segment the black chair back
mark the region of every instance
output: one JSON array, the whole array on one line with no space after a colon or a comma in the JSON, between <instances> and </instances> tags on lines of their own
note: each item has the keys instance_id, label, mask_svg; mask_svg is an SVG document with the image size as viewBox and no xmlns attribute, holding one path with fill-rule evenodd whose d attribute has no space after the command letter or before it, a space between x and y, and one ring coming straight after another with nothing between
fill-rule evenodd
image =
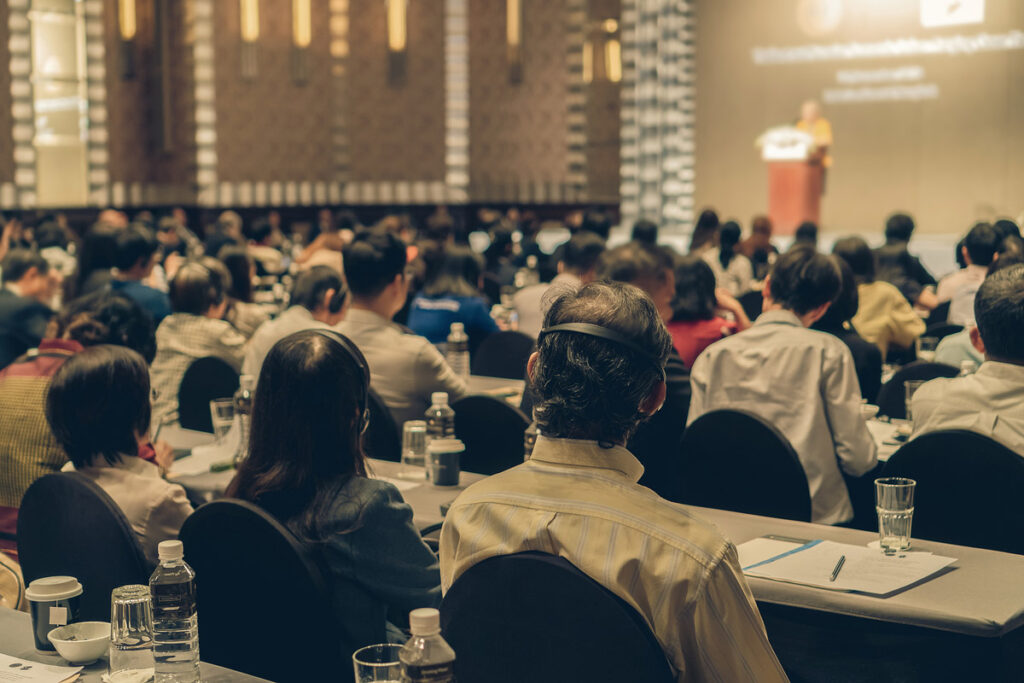
<instances>
[{"instance_id":1,"label":"black chair back","mask_svg":"<svg viewBox=\"0 0 1024 683\"><path fill-rule=\"evenodd\" d=\"M522 463L524 455L523 438L530 421L521 411L501 399L483 395L466 396L451 405L455 413L455 434L465 445L466 449L460 464L461 470L488 475L495 474Z\"/></svg>"},{"instance_id":2,"label":"black chair back","mask_svg":"<svg viewBox=\"0 0 1024 683\"><path fill-rule=\"evenodd\" d=\"M887 462L883 471L885 477L907 477L916 480L912 536L938 541L1020 554L1024 554L1024 506L1019 498L1024 488L1024 456L981 434L962 430L943 430L924 434L903 445Z\"/></svg>"},{"instance_id":3,"label":"black chair back","mask_svg":"<svg viewBox=\"0 0 1024 683\"><path fill-rule=\"evenodd\" d=\"M32 483L22 499L17 524L18 554L26 584L38 578L57 575L74 576L84 586L80 604L80 621L109 621L111 613L110 599L113 588L129 584L147 584L151 571L136 535L119 507L101 487L79 473L64 472L45 475Z\"/></svg>"},{"instance_id":4,"label":"black chair back","mask_svg":"<svg viewBox=\"0 0 1024 683\"><path fill-rule=\"evenodd\" d=\"M401 432L390 410L376 391L370 388L368 394L367 409L369 413L369 420L363 441L364 449L367 457L396 462L401 461Z\"/></svg>"},{"instance_id":5,"label":"black chair back","mask_svg":"<svg viewBox=\"0 0 1024 683\"><path fill-rule=\"evenodd\" d=\"M961 332L964 328L963 326L950 323L939 323L934 325L930 325L922 336L927 337L932 337L941 339L947 336Z\"/></svg>"},{"instance_id":6,"label":"black chair back","mask_svg":"<svg viewBox=\"0 0 1024 683\"><path fill-rule=\"evenodd\" d=\"M528 335L515 331L502 331L488 335L476 350L472 360L471 372L475 375L513 379L520 379L525 375L527 362L535 347L535 340Z\"/></svg>"},{"instance_id":7,"label":"black chair back","mask_svg":"<svg viewBox=\"0 0 1024 683\"><path fill-rule=\"evenodd\" d=\"M905 390L904 386L907 381L918 380L928 381L938 378L949 378L956 377L959 373L959 369L942 363L914 362L903 367L895 373L891 379L883 385L879 392L877 402L879 406L879 414L896 419L906 419Z\"/></svg>"},{"instance_id":8,"label":"black chair back","mask_svg":"<svg viewBox=\"0 0 1024 683\"><path fill-rule=\"evenodd\" d=\"M333 602L320 569L297 539L282 524L255 505L240 500L222 499L203 506L187 519L180 532L187 562L195 569L199 612L201 616L200 649L204 661L281 683L320 680L326 670L341 681L352 681L353 673L350 656L355 646L346 642L334 611Z\"/></svg>"},{"instance_id":9,"label":"black chair back","mask_svg":"<svg viewBox=\"0 0 1024 683\"><path fill-rule=\"evenodd\" d=\"M773 426L752 413L736 410L716 410L703 415L686 428L681 445L683 502L688 504L801 521L811 521L811 503L807 477L796 453L786 437Z\"/></svg>"},{"instance_id":10,"label":"black chair back","mask_svg":"<svg viewBox=\"0 0 1024 683\"><path fill-rule=\"evenodd\" d=\"M628 604L562 558L533 552L489 558L471 567L456 580L441 603L442 633L456 652L456 677L461 681L486 681L490 683L562 683L566 681L653 683L668 683L675 680L661 647L640 614Z\"/></svg>"},{"instance_id":11,"label":"black chair back","mask_svg":"<svg viewBox=\"0 0 1024 683\"><path fill-rule=\"evenodd\" d=\"M209 405L212 400L232 397L239 387L239 373L225 361L219 358L210 356L195 360L186 371L182 379L178 393L179 423L183 428L212 433L213 428Z\"/></svg>"},{"instance_id":12,"label":"black chair back","mask_svg":"<svg viewBox=\"0 0 1024 683\"><path fill-rule=\"evenodd\" d=\"M930 313L926 321L927 327L947 322L951 303L951 301L947 301L937 305Z\"/></svg>"},{"instance_id":13,"label":"black chair back","mask_svg":"<svg viewBox=\"0 0 1024 683\"><path fill-rule=\"evenodd\" d=\"M752 321L756 320L762 312L763 300L763 293L759 290L752 290L741 295L738 300L747 316Z\"/></svg>"}]
</instances>

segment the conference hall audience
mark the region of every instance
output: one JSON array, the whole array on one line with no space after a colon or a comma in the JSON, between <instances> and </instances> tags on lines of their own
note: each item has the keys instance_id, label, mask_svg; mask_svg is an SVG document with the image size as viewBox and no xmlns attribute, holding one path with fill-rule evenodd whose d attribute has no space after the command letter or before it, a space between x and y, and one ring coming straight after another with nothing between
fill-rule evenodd
<instances>
[{"instance_id":1,"label":"conference hall audience","mask_svg":"<svg viewBox=\"0 0 1024 683\"><path fill-rule=\"evenodd\" d=\"M679 680L768 681L788 681L769 643L758 610L743 575L734 546L714 526L637 484L645 466L624 446L643 418L657 412L665 399L664 366L671 349L670 338L650 298L630 284L595 282L556 298L548 312L538 350L528 363L540 434L528 462L469 486L454 502L446 516L440 539L441 583L445 591L471 566L490 557L530 551L559 555L637 609L654 632ZM564 324L593 325L592 331L560 330Z\"/></svg>"},{"instance_id":2,"label":"conference hall audience","mask_svg":"<svg viewBox=\"0 0 1024 683\"><path fill-rule=\"evenodd\" d=\"M342 253L344 246L348 243L359 228L359 224L354 214L349 211L340 211L333 217L328 210L325 217L327 219L320 222L320 232L296 257L295 261L302 269L308 269L318 265L328 266L339 272L344 272L343 257Z\"/></svg>"},{"instance_id":3,"label":"conference hall audience","mask_svg":"<svg viewBox=\"0 0 1024 683\"><path fill-rule=\"evenodd\" d=\"M853 326L861 337L877 346L885 359L891 346L906 350L914 345L915 340L925 332L926 326L924 320L915 312L906 299L896 287L888 282L876 278L876 265L875 254L861 237L849 237L838 240L833 247L833 254L849 265L856 281L859 301L857 311L852 320Z\"/></svg>"},{"instance_id":4,"label":"conference hall audience","mask_svg":"<svg viewBox=\"0 0 1024 683\"><path fill-rule=\"evenodd\" d=\"M168 482L161 476L161 465L138 457L140 446L148 441L151 415L149 374L145 360L139 353L126 347L104 344L83 349L65 361L53 376L46 398L46 419L57 441L67 454L70 461L63 469L77 472L99 485L121 510L138 538L147 560L152 565L157 564L157 547L160 541L176 538L183 522L194 511L182 487Z\"/></svg>"},{"instance_id":5,"label":"conference hall audience","mask_svg":"<svg viewBox=\"0 0 1024 683\"><path fill-rule=\"evenodd\" d=\"M350 308L336 329L353 341L366 357L371 369L371 386L380 396L399 425L406 421L423 419L433 392L447 392L452 403L467 393L466 381L452 370L436 347L424 337L408 333L391 319L405 304L408 286L406 275L407 254L405 245L391 233L365 231L358 234L344 249L345 274L352 298Z\"/></svg>"},{"instance_id":6,"label":"conference hall audience","mask_svg":"<svg viewBox=\"0 0 1024 683\"><path fill-rule=\"evenodd\" d=\"M974 225L964 238L959 247L965 266L939 281L936 291L936 295L939 303L950 302L947 319L949 323L966 326L974 324L974 298L988 271L988 267L998 256L998 251L1003 240L999 233L988 223L981 222Z\"/></svg>"},{"instance_id":7,"label":"conference hall audience","mask_svg":"<svg viewBox=\"0 0 1024 683\"><path fill-rule=\"evenodd\" d=\"M161 253L159 242L151 230L136 223L119 232L116 237L115 273L109 287L114 291L120 293L138 303L152 318L156 326L171 313L170 299L166 293L149 286L144 283L151 275Z\"/></svg>"},{"instance_id":8,"label":"conference hall audience","mask_svg":"<svg viewBox=\"0 0 1024 683\"><path fill-rule=\"evenodd\" d=\"M244 245L243 221L241 217L237 212L228 210L221 213L217 220L209 229L204 242L205 254L215 257L219 254L221 249L228 245L239 246Z\"/></svg>"},{"instance_id":9,"label":"conference hall audience","mask_svg":"<svg viewBox=\"0 0 1024 683\"><path fill-rule=\"evenodd\" d=\"M709 208L702 211L695 224L688 250L689 254L701 255L717 245L718 234L720 223L717 213Z\"/></svg>"},{"instance_id":10,"label":"conference hall audience","mask_svg":"<svg viewBox=\"0 0 1024 683\"><path fill-rule=\"evenodd\" d=\"M752 263L755 281L761 282L765 278L778 255L779 251L771 241L773 226L769 216L759 215L753 218L751 225L751 234L737 245L737 251L747 257Z\"/></svg>"},{"instance_id":11,"label":"conference hall audience","mask_svg":"<svg viewBox=\"0 0 1024 683\"><path fill-rule=\"evenodd\" d=\"M935 379L921 386L914 394L911 407L913 418L914 437L937 430L964 429L988 436L1024 456L1024 324L1024 264L1017 263L996 270L983 281L974 300L976 327L970 328L969 333L973 345L985 358L975 374L949 379Z\"/></svg>"},{"instance_id":12,"label":"conference hall audience","mask_svg":"<svg viewBox=\"0 0 1024 683\"><path fill-rule=\"evenodd\" d=\"M861 393L852 356L847 346L832 335L807 328L822 317L841 291L841 272L833 259L805 246L798 246L779 257L764 286L764 311L750 329L712 344L697 358L691 373L692 394L687 425L713 409L747 410L772 424L787 438L795 450L807 476L812 506L812 522L834 525L852 520L854 513L842 472L855 478L868 472L877 464L877 447L860 413Z\"/></svg>"},{"instance_id":13,"label":"conference hall audience","mask_svg":"<svg viewBox=\"0 0 1024 683\"><path fill-rule=\"evenodd\" d=\"M70 242L67 231L57 222L53 220L48 220L39 224L34 230L35 244L39 252L56 271L66 280L74 275L77 265L77 259L69 251Z\"/></svg>"},{"instance_id":14,"label":"conference hall audience","mask_svg":"<svg viewBox=\"0 0 1024 683\"><path fill-rule=\"evenodd\" d=\"M469 338L470 349L474 349L489 335L500 330L489 312L489 305L480 290L483 276L483 263L481 258L468 247L457 245L443 247L439 264L428 277L422 288L412 300L407 325L414 333L423 336L436 346L446 343L452 322L462 323Z\"/></svg>"},{"instance_id":15,"label":"conference hall audience","mask_svg":"<svg viewBox=\"0 0 1024 683\"><path fill-rule=\"evenodd\" d=\"M69 300L92 293L106 287L113 278L112 269L117 265L117 238L122 228L98 221L90 227L84 235L78 257L78 263L75 275L65 291L65 300Z\"/></svg>"},{"instance_id":16,"label":"conference hall audience","mask_svg":"<svg viewBox=\"0 0 1024 683\"><path fill-rule=\"evenodd\" d=\"M651 220L642 219L635 222L631 232L631 241L638 242L650 246L657 246L658 240L658 225Z\"/></svg>"},{"instance_id":17,"label":"conference hall audience","mask_svg":"<svg viewBox=\"0 0 1024 683\"><path fill-rule=\"evenodd\" d=\"M704 260L713 270L718 288L724 289L733 296L737 297L750 290L754 276L753 267L750 260L737 250L741 235L741 227L734 221L728 221L719 228L718 245L702 253Z\"/></svg>"},{"instance_id":18,"label":"conference hall audience","mask_svg":"<svg viewBox=\"0 0 1024 683\"><path fill-rule=\"evenodd\" d=\"M722 292L717 292L714 272L703 258L691 255L679 260L675 267L675 297L672 304L672 317L667 323L667 328L673 340L673 345L686 367L691 367L702 351L713 343L731 334L749 327L750 322L738 301ZM725 318L720 314L727 311L732 314L732 319Z\"/></svg>"},{"instance_id":19,"label":"conference hall audience","mask_svg":"<svg viewBox=\"0 0 1024 683\"><path fill-rule=\"evenodd\" d=\"M253 261L258 275L276 275L284 271L283 262L284 256L275 245L281 238L280 233L276 231L268 219L264 218L254 222L243 231L247 242L245 250Z\"/></svg>"},{"instance_id":20,"label":"conference hall audience","mask_svg":"<svg viewBox=\"0 0 1024 683\"><path fill-rule=\"evenodd\" d=\"M369 478L361 443L366 421L370 372L365 358L351 341L334 331L318 329L295 332L276 343L268 354L260 372L253 403L248 457L243 460L225 495L255 503L287 526L324 567L333 608L345 635L343 643L353 648L386 641L405 642L399 631L386 624L406 625L411 609L439 606L441 594L438 559L422 540L413 520L413 512L394 485L378 478ZM341 652L342 660L350 659L351 651Z\"/></svg>"},{"instance_id":21,"label":"conference hall audience","mask_svg":"<svg viewBox=\"0 0 1024 683\"><path fill-rule=\"evenodd\" d=\"M249 339L260 326L269 320L270 316L266 309L253 301L253 282L256 275L256 266L247 248L229 245L221 249L217 259L207 261L211 268L226 271L221 274L229 284L226 292L228 304L223 317L244 336Z\"/></svg>"},{"instance_id":22,"label":"conference hall audience","mask_svg":"<svg viewBox=\"0 0 1024 683\"><path fill-rule=\"evenodd\" d=\"M55 313L49 306L60 287L61 275L37 252L19 248L10 250L0 264L2 271L2 287L0 291L0 368L5 367L30 348L37 346L45 334L47 326Z\"/></svg>"},{"instance_id":23,"label":"conference hall audience","mask_svg":"<svg viewBox=\"0 0 1024 683\"><path fill-rule=\"evenodd\" d=\"M913 217L903 213L896 213L888 217L885 228L885 244L874 250L877 265L876 269L878 279L889 283L897 287L910 304L928 310L935 308L938 304L938 299L932 289L937 283L929 271L923 266L918 258L909 253L908 246L915 227Z\"/></svg>"},{"instance_id":24,"label":"conference hall audience","mask_svg":"<svg viewBox=\"0 0 1024 683\"><path fill-rule=\"evenodd\" d=\"M246 337L223 318L229 302L226 294L231 284L226 269L214 259L205 258L187 263L180 268L170 284L170 298L173 313L162 321L156 330L157 352L151 368L152 383L155 395L153 407L155 417L162 424L176 424L178 417L178 393L184 374L194 361L207 357L219 358L237 371L241 367L245 351Z\"/></svg>"}]
</instances>

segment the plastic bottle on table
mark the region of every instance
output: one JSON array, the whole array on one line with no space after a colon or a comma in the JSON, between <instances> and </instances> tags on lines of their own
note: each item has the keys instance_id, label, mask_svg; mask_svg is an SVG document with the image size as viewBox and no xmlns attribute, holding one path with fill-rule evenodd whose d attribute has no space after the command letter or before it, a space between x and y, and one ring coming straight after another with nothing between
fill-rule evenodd
<instances>
[{"instance_id":1,"label":"plastic bottle on table","mask_svg":"<svg viewBox=\"0 0 1024 683\"><path fill-rule=\"evenodd\" d=\"M444 392L434 392L431 396L432 404L425 414L427 425L427 440L455 438L455 412L449 405L448 393Z\"/></svg>"},{"instance_id":2,"label":"plastic bottle on table","mask_svg":"<svg viewBox=\"0 0 1024 683\"><path fill-rule=\"evenodd\" d=\"M401 664L401 683L455 683L454 666L456 655L454 651L441 635L438 609L422 608L411 611L409 620L412 636L399 652L399 660Z\"/></svg>"},{"instance_id":3,"label":"plastic bottle on table","mask_svg":"<svg viewBox=\"0 0 1024 683\"><path fill-rule=\"evenodd\" d=\"M470 373L470 366L469 341L463 323L455 322L451 325L446 347L446 359L449 365L455 373L463 377L468 377Z\"/></svg>"},{"instance_id":4,"label":"plastic bottle on table","mask_svg":"<svg viewBox=\"0 0 1024 683\"><path fill-rule=\"evenodd\" d=\"M250 375L241 375L240 380L240 385L233 398L240 434L240 439L234 455L234 463L238 465L248 454L252 401L256 383L256 378Z\"/></svg>"},{"instance_id":5,"label":"plastic bottle on table","mask_svg":"<svg viewBox=\"0 0 1024 683\"><path fill-rule=\"evenodd\" d=\"M198 630L195 585L195 573L183 559L183 547L181 541L162 541L158 547L159 564L150 579L149 584L153 610L153 650L155 665L155 683L196 683L200 682Z\"/></svg>"}]
</instances>

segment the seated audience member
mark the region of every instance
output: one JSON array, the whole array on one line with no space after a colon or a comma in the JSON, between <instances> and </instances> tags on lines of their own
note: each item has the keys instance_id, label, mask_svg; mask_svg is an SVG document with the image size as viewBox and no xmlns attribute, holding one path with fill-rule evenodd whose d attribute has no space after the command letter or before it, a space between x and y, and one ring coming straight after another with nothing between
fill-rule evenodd
<instances>
[{"instance_id":1,"label":"seated audience member","mask_svg":"<svg viewBox=\"0 0 1024 683\"><path fill-rule=\"evenodd\" d=\"M50 266L60 273L62 279L68 279L74 275L77 265L77 259L68 252L67 248L69 243L68 233L58 222L48 220L37 226L35 230L36 244L40 254L46 259Z\"/></svg>"},{"instance_id":2,"label":"seated audience member","mask_svg":"<svg viewBox=\"0 0 1024 683\"><path fill-rule=\"evenodd\" d=\"M222 275L230 284L227 291L228 304L223 318L247 338L251 337L259 327L270 319L269 313L261 306L253 302L253 280L256 275L256 268L252 258L245 247L227 246L222 249L217 259L203 260L209 267L226 271Z\"/></svg>"},{"instance_id":3,"label":"seated audience member","mask_svg":"<svg viewBox=\"0 0 1024 683\"><path fill-rule=\"evenodd\" d=\"M816 248L818 241L818 227L813 221L805 221L798 226L794 235L794 241L790 248L800 245L808 245Z\"/></svg>"},{"instance_id":4,"label":"seated audience member","mask_svg":"<svg viewBox=\"0 0 1024 683\"><path fill-rule=\"evenodd\" d=\"M770 218L764 215L758 215L752 220L750 236L739 243L737 250L751 260L754 272L754 279L760 282L766 277L779 252L777 248L772 244L771 239L773 228Z\"/></svg>"},{"instance_id":5,"label":"seated audience member","mask_svg":"<svg viewBox=\"0 0 1024 683\"><path fill-rule=\"evenodd\" d=\"M248 344L242 368L242 374L258 377L266 355L278 341L296 332L308 329L322 329L334 327L343 319L349 302L348 290L339 273L326 266L314 266L297 277L290 296L290 307L275 319L264 324L256 332Z\"/></svg>"},{"instance_id":6,"label":"seated audience member","mask_svg":"<svg viewBox=\"0 0 1024 683\"><path fill-rule=\"evenodd\" d=\"M705 261L712 269L715 275L717 287L724 289L732 296L737 297L749 291L753 276L753 268L749 259L737 251L737 247L741 234L740 226L734 221L729 221L722 225L719 231L718 246L704 252L703 257Z\"/></svg>"},{"instance_id":7,"label":"seated audience member","mask_svg":"<svg viewBox=\"0 0 1024 683\"><path fill-rule=\"evenodd\" d=\"M924 322L915 312L896 287L885 281L875 279L876 265L874 253L863 239L855 236L836 241L833 251L835 256L845 261L850 266L857 284L859 304L852 322L859 335L879 348L884 359L890 347L894 346L905 349L911 347L917 337L924 333L926 326Z\"/></svg>"},{"instance_id":8,"label":"seated audience member","mask_svg":"<svg viewBox=\"0 0 1024 683\"><path fill-rule=\"evenodd\" d=\"M371 385L387 405L399 426L405 421L423 419L433 392L448 392L452 403L467 392L466 381L452 370L436 347L423 337L408 333L390 320L403 306L408 292L405 271L407 255L405 245L393 234L367 231L359 234L344 249L346 276L352 299L351 305L345 317L335 328L351 339L369 360L372 378Z\"/></svg>"},{"instance_id":9,"label":"seated audience member","mask_svg":"<svg viewBox=\"0 0 1024 683\"><path fill-rule=\"evenodd\" d=\"M938 303L938 299L930 288L936 285L935 279L921 263L919 259L908 252L908 245L915 227L914 221L908 214L896 213L888 218L885 230L885 245L874 250L876 258L878 278L897 287L910 304L929 310L933 309Z\"/></svg>"},{"instance_id":10,"label":"seated audience member","mask_svg":"<svg viewBox=\"0 0 1024 683\"><path fill-rule=\"evenodd\" d=\"M974 324L973 305L974 296L986 276L988 268L996 257L1002 240L993 227L987 223L978 223L973 226L964 239L960 248L966 267L945 277L939 282L936 293L939 302L950 301L948 323L966 326Z\"/></svg>"},{"instance_id":11,"label":"seated audience member","mask_svg":"<svg viewBox=\"0 0 1024 683\"><path fill-rule=\"evenodd\" d=\"M658 225L651 221L642 219L635 222L631 233L631 241L638 242L650 246L656 246L658 242Z\"/></svg>"},{"instance_id":12,"label":"seated audience member","mask_svg":"<svg viewBox=\"0 0 1024 683\"><path fill-rule=\"evenodd\" d=\"M433 344L442 344L447 340L452 322L462 322L469 337L471 348L476 348L485 337L499 329L489 312L489 306L479 290L482 276L482 261L470 248L461 246L449 246L444 249L440 265L428 278L420 292L413 298L408 319L408 327L415 333L427 338Z\"/></svg>"},{"instance_id":13,"label":"seated audience member","mask_svg":"<svg viewBox=\"0 0 1024 683\"><path fill-rule=\"evenodd\" d=\"M121 346L100 345L84 349L67 360L54 375L46 399L46 417L55 437L71 461L64 469L79 472L99 485L121 509L138 538L147 559L154 565L157 561L157 546L161 541L176 538L183 522L193 511L183 488L163 480L159 465L138 457L140 445L149 441L150 413L150 382L145 360L137 352Z\"/></svg>"},{"instance_id":14,"label":"seated audience member","mask_svg":"<svg viewBox=\"0 0 1024 683\"><path fill-rule=\"evenodd\" d=\"M265 219L258 219L244 232L248 243L245 249L249 256L253 260L258 274L263 275L277 274L282 272L283 254L274 245L275 239L279 238L269 220Z\"/></svg>"},{"instance_id":15,"label":"seated audience member","mask_svg":"<svg viewBox=\"0 0 1024 683\"><path fill-rule=\"evenodd\" d=\"M562 252L562 259L558 264L558 273L550 283L541 283L525 287L516 293L513 300L519 319L519 331L535 338L539 335L546 312L546 303L550 292L554 294L566 289L576 290L595 279L598 261L605 250L605 240L590 232L578 232L570 238Z\"/></svg>"},{"instance_id":16,"label":"seated audience member","mask_svg":"<svg viewBox=\"0 0 1024 683\"><path fill-rule=\"evenodd\" d=\"M78 264L74 280L65 292L65 300L84 296L104 288L113 280L112 269L116 266L117 256L117 237L122 229L98 221L85 233L78 256Z\"/></svg>"},{"instance_id":17,"label":"seated audience member","mask_svg":"<svg viewBox=\"0 0 1024 683\"><path fill-rule=\"evenodd\" d=\"M45 398L51 379L63 362L86 346L113 344L125 346L139 352L149 363L156 351L152 319L133 301L118 294L102 291L69 303L55 321L52 334L40 342L37 352L23 356L0 372L0 549L16 551L16 546L4 547L3 535L15 538L17 511L25 491L39 476L58 471L67 461L67 456L52 434L45 417ZM151 459L157 454L149 447L144 454ZM170 451L161 451L161 457L170 456ZM160 463L165 466L171 465L168 459Z\"/></svg>"},{"instance_id":18,"label":"seated audience member","mask_svg":"<svg viewBox=\"0 0 1024 683\"><path fill-rule=\"evenodd\" d=\"M667 326L676 350L685 365L690 368L701 352L711 344L751 325L740 304L729 297L726 306L722 306L716 293L714 272L705 260L691 255L680 260L675 267L675 298L672 305L673 315ZM733 312L736 320L729 320L718 315L718 310L726 307Z\"/></svg>"},{"instance_id":19,"label":"seated audience member","mask_svg":"<svg viewBox=\"0 0 1024 683\"><path fill-rule=\"evenodd\" d=\"M499 222L489 229L490 242L483 254L484 260L482 271L496 283L499 288L513 285L515 280L516 268L513 262L514 245L512 229Z\"/></svg>"},{"instance_id":20,"label":"seated audience member","mask_svg":"<svg viewBox=\"0 0 1024 683\"><path fill-rule=\"evenodd\" d=\"M243 224L241 216L237 213L231 210L222 212L208 233L204 242L205 252L208 256L216 257L225 246L239 246L244 245Z\"/></svg>"},{"instance_id":21,"label":"seated audience member","mask_svg":"<svg viewBox=\"0 0 1024 683\"><path fill-rule=\"evenodd\" d=\"M328 210L327 215L331 219L320 223L320 232L312 241L297 257L296 261L304 270L319 265L325 265L339 272L343 272L343 248L351 240L353 233L358 227L358 221L353 213L349 211L339 211L337 215L332 218Z\"/></svg>"},{"instance_id":22,"label":"seated audience member","mask_svg":"<svg viewBox=\"0 0 1024 683\"><path fill-rule=\"evenodd\" d=\"M836 257L835 261L841 270L842 283L839 295L822 317L810 327L812 329L830 334L838 338L846 344L852 354L862 397L871 404L875 401L881 385L883 358L878 347L861 337L851 322L859 308L858 288L854 275L848 263L841 258Z\"/></svg>"},{"instance_id":23,"label":"seated audience member","mask_svg":"<svg viewBox=\"0 0 1024 683\"><path fill-rule=\"evenodd\" d=\"M161 321L172 312L168 295L143 283L152 273L160 252L160 244L151 230L135 223L119 233L116 238L116 274L110 285L111 289L133 300L152 316L155 325L159 325Z\"/></svg>"},{"instance_id":24,"label":"seated audience member","mask_svg":"<svg viewBox=\"0 0 1024 683\"><path fill-rule=\"evenodd\" d=\"M931 380L915 392L912 405L914 436L938 430L963 429L977 432L993 438L1024 457L1024 320L1024 263L997 269L986 278L979 289L974 301L976 326L969 329L971 340L985 360L976 373L964 377Z\"/></svg>"},{"instance_id":25,"label":"seated audience member","mask_svg":"<svg viewBox=\"0 0 1024 683\"><path fill-rule=\"evenodd\" d=\"M1020 227L1013 220L1006 218L997 219L993 224L993 227L999 236L1002 243L1010 239L1021 240L1021 234Z\"/></svg>"},{"instance_id":26,"label":"seated audience member","mask_svg":"<svg viewBox=\"0 0 1024 683\"><path fill-rule=\"evenodd\" d=\"M861 394L850 350L837 337L807 328L822 317L841 290L841 274L834 260L807 247L795 247L779 258L764 286L764 311L750 329L711 345L696 361L690 378L693 390L688 425L707 412L719 409L734 409L752 412L776 427L792 444L807 475L812 505L812 522L835 525L853 519L853 509L840 468L851 476L860 476L876 466L876 445L860 413Z\"/></svg>"},{"instance_id":27,"label":"seated audience member","mask_svg":"<svg viewBox=\"0 0 1024 683\"><path fill-rule=\"evenodd\" d=\"M60 276L40 254L24 249L12 249L4 258L0 266L2 270L2 288L0 292L0 368L5 367L29 349L38 345L45 333L47 325L54 315L49 305L59 287Z\"/></svg>"},{"instance_id":28,"label":"seated audience member","mask_svg":"<svg viewBox=\"0 0 1024 683\"><path fill-rule=\"evenodd\" d=\"M625 445L642 420L659 410L665 397L663 368L672 344L651 299L634 287L619 283L595 282L556 298L548 312L538 349L528 364L540 435L528 462L472 485L457 498L446 516L440 543L442 586L446 590L471 566L490 557L532 550L561 556L637 610L653 630L680 681L787 681L768 641L761 619L738 562L735 547L710 524L636 483L645 469ZM559 330L565 324L595 325L595 333Z\"/></svg>"},{"instance_id":29,"label":"seated audience member","mask_svg":"<svg viewBox=\"0 0 1024 683\"><path fill-rule=\"evenodd\" d=\"M700 255L717 246L718 233L720 224L719 218L716 212L711 208L703 210L696 221L688 251L689 254Z\"/></svg>"},{"instance_id":30,"label":"seated audience member","mask_svg":"<svg viewBox=\"0 0 1024 683\"><path fill-rule=\"evenodd\" d=\"M271 349L262 367L254 399L249 450L226 494L258 505L285 524L312 551L322 565L334 597L333 606L348 636L345 643L358 648L384 640L386 620L404 625L411 609L440 605L440 579L437 559L423 541L413 522L413 513L393 484L368 476L361 441L366 418L369 372L364 358L350 341L333 331L306 329L284 338Z\"/></svg>"},{"instance_id":31,"label":"seated audience member","mask_svg":"<svg viewBox=\"0 0 1024 683\"><path fill-rule=\"evenodd\" d=\"M240 369L244 355L246 338L228 322L222 319L228 304L227 291L230 285L224 267L210 267L211 258L187 262L178 271L170 284L170 297L173 313L165 319L156 330L157 352L151 370L153 387L155 391L154 412L160 423L177 423L178 395L181 382L189 366L198 359L211 356L219 358L236 369Z\"/></svg>"}]
</instances>

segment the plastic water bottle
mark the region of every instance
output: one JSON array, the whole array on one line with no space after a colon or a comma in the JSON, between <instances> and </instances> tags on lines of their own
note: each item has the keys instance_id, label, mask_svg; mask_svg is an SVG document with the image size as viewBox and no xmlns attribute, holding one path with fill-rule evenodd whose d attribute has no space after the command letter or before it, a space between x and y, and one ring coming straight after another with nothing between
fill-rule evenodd
<instances>
[{"instance_id":1,"label":"plastic water bottle","mask_svg":"<svg viewBox=\"0 0 1024 683\"><path fill-rule=\"evenodd\" d=\"M446 359L449 365L455 373L463 377L468 377L470 373L470 358L468 342L468 337L465 331L463 323L455 322L451 324L446 349Z\"/></svg>"},{"instance_id":2,"label":"plastic water bottle","mask_svg":"<svg viewBox=\"0 0 1024 683\"><path fill-rule=\"evenodd\" d=\"M236 416L238 420L240 439L234 455L234 464L238 464L246 457L248 452L252 405L252 401L256 383L255 377L243 374L240 378L240 385L233 398Z\"/></svg>"},{"instance_id":3,"label":"plastic water bottle","mask_svg":"<svg viewBox=\"0 0 1024 683\"><path fill-rule=\"evenodd\" d=\"M440 622L438 609L422 608L411 611L409 620L412 635L399 652L399 659L401 666L401 683L455 683L454 668L456 654L440 634Z\"/></svg>"},{"instance_id":4,"label":"plastic water bottle","mask_svg":"<svg viewBox=\"0 0 1024 683\"><path fill-rule=\"evenodd\" d=\"M424 413L427 424L427 436L428 440L455 438L455 412L449 405L449 400L447 392L434 392L431 396L432 406Z\"/></svg>"},{"instance_id":5,"label":"plastic water bottle","mask_svg":"<svg viewBox=\"0 0 1024 683\"><path fill-rule=\"evenodd\" d=\"M158 555L160 562L149 581L153 612L153 651L155 663L155 683L196 683L200 682L198 630L195 585L195 572L183 561L183 547L180 541L162 541L158 546Z\"/></svg>"}]
</instances>

